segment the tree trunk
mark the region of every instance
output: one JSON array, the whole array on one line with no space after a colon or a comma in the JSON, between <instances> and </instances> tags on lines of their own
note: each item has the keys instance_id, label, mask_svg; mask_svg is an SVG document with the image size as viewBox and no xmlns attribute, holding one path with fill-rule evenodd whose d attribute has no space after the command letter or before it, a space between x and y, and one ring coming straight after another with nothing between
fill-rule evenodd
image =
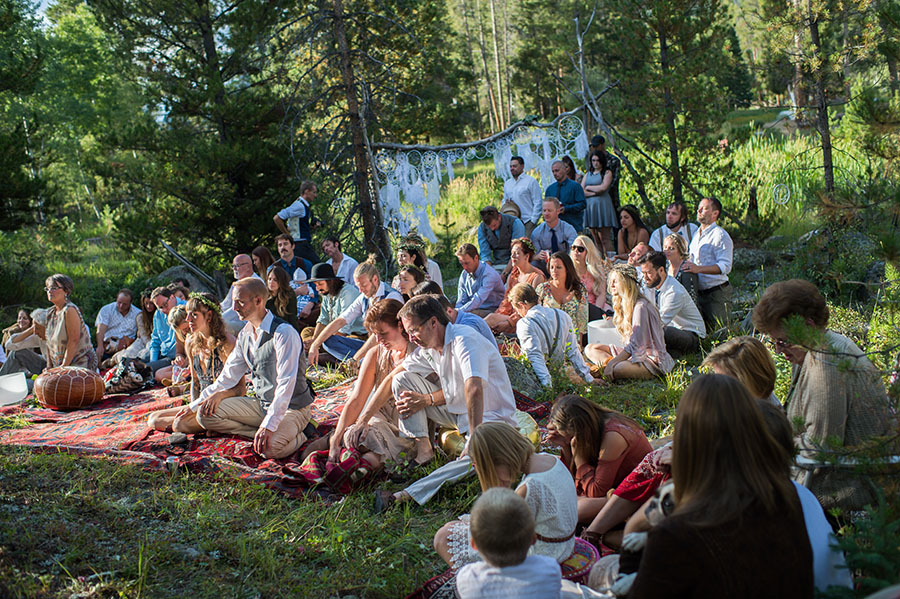
<instances>
[{"instance_id":1,"label":"tree trunk","mask_svg":"<svg viewBox=\"0 0 900 599\"><path fill-rule=\"evenodd\" d=\"M672 177L672 202L683 202L683 194L679 160L679 156L675 118L674 102L668 80L670 68L666 33L661 23L657 30L660 52L660 67L662 72L664 103L664 111L669 147L670 173Z\"/></svg>"},{"instance_id":2,"label":"tree trunk","mask_svg":"<svg viewBox=\"0 0 900 599\"><path fill-rule=\"evenodd\" d=\"M218 126L221 143L227 143L230 137L230 130L224 118L225 108L225 89L219 66L219 59L209 11L209 3L205 0L197 0L198 12L197 22L200 28L206 61L206 67L208 83L208 90L212 96L215 107L214 119Z\"/></svg>"},{"instance_id":3,"label":"tree trunk","mask_svg":"<svg viewBox=\"0 0 900 599\"><path fill-rule=\"evenodd\" d=\"M383 223L376 221L376 211L368 183L369 163L363 128L359 108L359 103L350 56L350 50L345 29L342 0L334 0L334 33L340 58L340 69L347 102L355 167L353 176L357 192L357 197L363 222L365 244L367 251L387 257L391 254Z\"/></svg>"},{"instance_id":4,"label":"tree trunk","mask_svg":"<svg viewBox=\"0 0 900 599\"><path fill-rule=\"evenodd\" d=\"M468 22L468 6L466 0L461 0L462 14L463 18L465 41L467 55L470 65L476 65L473 52L470 32ZM474 87L475 100L479 111L478 128L479 138L484 137L479 88L477 84Z\"/></svg>"},{"instance_id":5,"label":"tree trunk","mask_svg":"<svg viewBox=\"0 0 900 599\"><path fill-rule=\"evenodd\" d=\"M501 130L499 114L488 68L484 40L484 30L481 15L480 0L476 0L476 19L478 23L479 31L479 44L482 63L485 82L487 89L491 111L490 113L492 133Z\"/></svg>"},{"instance_id":6,"label":"tree trunk","mask_svg":"<svg viewBox=\"0 0 900 599\"><path fill-rule=\"evenodd\" d=\"M900 74L898 74L898 64L896 60L892 58L887 58L887 65L889 73L889 84L892 95L896 95L900 86Z\"/></svg>"},{"instance_id":7,"label":"tree trunk","mask_svg":"<svg viewBox=\"0 0 900 599\"><path fill-rule=\"evenodd\" d=\"M506 122L504 118L503 101L503 91L501 77L498 40L497 37L497 25L495 11L495 0L489 0L491 21L492 35L495 69L498 106L499 125L498 129L502 130L506 128Z\"/></svg>"},{"instance_id":8,"label":"tree trunk","mask_svg":"<svg viewBox=\"0 0 900 599\"><path fill-rule=\"evenodd\" d=\"M510 78L509 51L509 24L507 6L507 1L502 4L502 14L504 26L503 31L503 57L506 91L507 124L513 122Z\"/></svg>"},{"instance_id":9,"label":"tree trunk","mask_svg":"<svg viewBox=\"0 0 900 599\"><path fill-rule=\"evenodd\" d=\"M825 78L829 69L828 61L823 51L818 24L818 16L813 12L811 0L807 0L809 32L818 66L814 73L817 110L816 128L820 136L823 155L823 167L825 183L826 200L834 200L834 172L827 100L825 86Z\"/></svg>"}]
</instances>

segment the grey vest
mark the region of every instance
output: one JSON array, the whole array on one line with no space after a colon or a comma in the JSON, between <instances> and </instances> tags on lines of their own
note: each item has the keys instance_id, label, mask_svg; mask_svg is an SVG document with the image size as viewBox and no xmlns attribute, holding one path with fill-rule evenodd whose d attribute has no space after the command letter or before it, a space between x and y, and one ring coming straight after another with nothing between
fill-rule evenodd
<instances>
[{"instance_id":1,"label":"grey vest","mask_svg":"<svg viewBox=\"0 0 900 599\"><path fill-rule=\"evenodd\" d=\"M260 331L259 344L254 353L252 360L246 359L250 366L250 377L258 399L264 410L273 402L276 385L276 357L273 334L277 327L287 322L274 316L270 329ZM308 364L305 350L301 350L299 356L297 374L294 387L289 404L289 409L300 409L312 403L313 399L313 393L305 375ZM245 357L249 356L247 345L252 342L250 335L240 337L241 344L237 349Z\"/></svg>"},{"instance_id":2,"label":"grey vest","mask_svg":"<svg viewBox=\"0 0 900 599\"><path fill-rule=\"evenodd\" d=\"M492 231L484 222L480 225L486 240L492 251L493 258L491 263L498 264L504 264L509 261L511 253L512 229L515 221L515 217L505 214L500 215L501 220L500 224L496 231Z\"/></svg>"}]
</instances>

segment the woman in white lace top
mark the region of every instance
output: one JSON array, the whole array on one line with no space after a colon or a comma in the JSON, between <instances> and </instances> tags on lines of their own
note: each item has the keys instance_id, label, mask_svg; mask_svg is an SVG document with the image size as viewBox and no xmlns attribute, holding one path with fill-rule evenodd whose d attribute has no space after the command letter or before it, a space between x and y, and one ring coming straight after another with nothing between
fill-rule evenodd
<instances>
[{"instance_id":1,"label":"woman in white lace top","mask_svg":"<svg viewBox=\"0 0 900 599\"><path fill-rule=\"evenodd\" d=\"M550 454L536 454L531 443L509 424L489 421L478 426L470 437L468 450L483 491L493 487L512 487L524 473L524 477L514 490L525 499L534 516L537 539L530 553L551 557L559 562L565 561L574 550L574 535L577 522L577 496L573 480L565 466L557 457ZM470 544L468 513L459 519L445 524L435 535L434 546L441 557L454 569L482 559Z\"/></svg>"}]
</instances>

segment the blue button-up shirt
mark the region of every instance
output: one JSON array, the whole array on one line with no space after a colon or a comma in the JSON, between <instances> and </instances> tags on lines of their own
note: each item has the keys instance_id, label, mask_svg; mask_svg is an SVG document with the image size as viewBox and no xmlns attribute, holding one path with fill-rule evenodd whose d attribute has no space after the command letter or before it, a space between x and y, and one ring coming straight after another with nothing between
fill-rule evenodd
<instances>
[{"instance_id":1,"label":"blue button-up shirt","mask_svg":"<svg viewBox=\"0 0 900 599\"><path fill-rule=\"evenodd\" d=\"M573 180L566 178L561 185L556 181L548 187L544 197L557 197L565 210L561 215L560 218L574 227L577 232L583 230L583 217L586 204L583 188Z\"/></svg>"},{"instance_id":2,"label":"blue button-up shirt","mask_svg":"<svg viewBox=\"0 0 900 599\"><path fill-rule=\"evenodd\" d=\"M467 312L477 309L494 310L498 308L505 294L505 287L499 274L495 269L484 262L481 262L473 275L464 270L459 278L458 289L458 298L456 306L457 310Z\"/></svg>"},{"instance_id":3,"label":"blue button-up shirt","mask_svg":"<svg viewBox=\"0 0 900 599\"><path fill-rule=\"evenodd\" d=\"M151 334L150 351L150 361L158 361L161 357L174 358L176 353L176 340L174 328L169 325L167 315L158 309L154 312L153 325L153 330ZM180 299L176 298L176 305L184 305L186 302Z\"/></svg>"}]
</instances>

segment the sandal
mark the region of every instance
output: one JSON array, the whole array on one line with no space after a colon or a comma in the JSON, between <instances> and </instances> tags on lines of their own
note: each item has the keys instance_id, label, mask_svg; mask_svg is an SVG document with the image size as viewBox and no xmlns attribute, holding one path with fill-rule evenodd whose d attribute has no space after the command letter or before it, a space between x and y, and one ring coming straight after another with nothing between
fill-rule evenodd
<instances>
[{"instance_id":1,"label":"sandal","mask_svg":"<svg viewBox=\"0 0 900 599\"><path fill-rule=\"evenodd\" d=\"M390 492L379 489L374 492L374 500L373 511L376 515L381 514L390 508L396 501L396 497Z\"/></svg>"}]
</instances>

